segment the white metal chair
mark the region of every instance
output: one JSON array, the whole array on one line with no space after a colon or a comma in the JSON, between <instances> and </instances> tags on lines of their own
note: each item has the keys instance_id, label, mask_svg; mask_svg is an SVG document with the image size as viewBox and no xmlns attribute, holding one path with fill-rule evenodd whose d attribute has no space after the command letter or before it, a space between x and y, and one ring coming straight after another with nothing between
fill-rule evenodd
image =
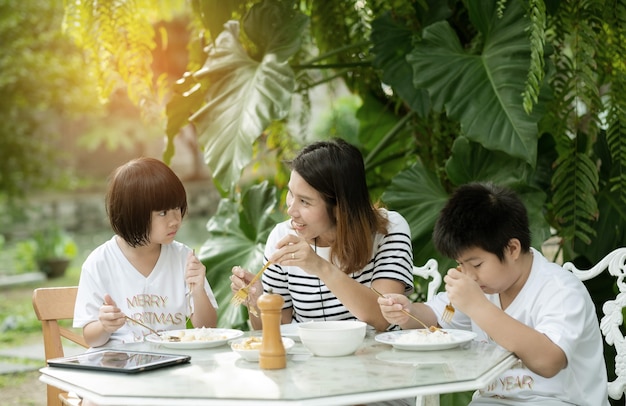
<instances>
[{"instance_id":1,"label":"white metal chair","mask_svg":"<svg viewBox=\"0 0 626 406\"><path fill-rule=\"evenodd\" d=\"M438 269L438 264L437 260L430 258L426 263L426 264L420 267L416 266L413 267L413 275L415 275L425 279L432 279L428 284L427 295L426 299L429 300L434 297L437 293L441 285L442 281L442 277Z\"/></svg>"},{"instance_id":2,"label":"white metal chair","mask_svg":"<svg viewBox=\"0 0 626 406\"><path fill-rule=\"evenodd\" d=\"M611 398L617 400L621 398L626 392L626 363L623 361L626 356L626 341L621 329L624 324L622 309L626 306L626 283L624 280L626 276L626 248L618 248L608 254L594 266L588 270L579 270L570 262L564 264L563 267L571 272L581 280L584 281L591 279L601 274L604 270L608 269L609 274L617 278L616 282L619 292L613 300L608 300L603 304L602 309L604 315L600 321L600 327L606 343L614 347L616 351L615 364L616 379L608 384L608 393Z\"/></svg>"},{"instance_id":3,"label":"white metal chair","mask_svg":"<svg viewBox=\"0 0 626 406\"><path fill-rule=\"evenodd\" d=\"M426 264L420 267L416 266L413 267L413 275L421 277L425 279L432 279L428 284L426 300L429 300L437 294L442 282L442 277L438 269L438 264L437 260L431 258L426 263ZM416 406L439 406L439 395L431 395L427 396L420 396L416 397Z\"/></svg>"}]
</instances>

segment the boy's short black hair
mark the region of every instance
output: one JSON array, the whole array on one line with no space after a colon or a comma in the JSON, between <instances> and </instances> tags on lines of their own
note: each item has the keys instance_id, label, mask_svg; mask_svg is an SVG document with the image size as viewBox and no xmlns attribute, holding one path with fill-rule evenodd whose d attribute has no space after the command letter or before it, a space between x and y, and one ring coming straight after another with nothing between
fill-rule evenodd
<instances>
[{"instance_id":1,"label":"boy's short black hair","mask_svg":"<svg viewBox=\"0 0 626 406\"><path fill-rule=\"evenodd\" d=\"M455 260L466 250L472 248L479 248L494 254L502 261L504 257L504 252L511 239L519 239L523 253L530 250L531 237L527 212L523 203L515 192L507 188L490 183L480 183L476 182L460 186L452 195L440 214L435 226L433 234L433 243L440 253Z\"/></svg>"},{"instance_id":2,"label":"boy's short black hair","mask_svg":"<svg viewBox=\"0 0 626 406\"><path fill-rule=\"evenodd\" d=\"M187 210L187 201L185 188L175 173L164 163L153 158L144 157L134 159L117 168L111 175L106 196L106 211L113 231L127 242L130 246L135 247L148 244L151 227L152 212L180 208L183 218Z\"/></svg>"}]
</instances>

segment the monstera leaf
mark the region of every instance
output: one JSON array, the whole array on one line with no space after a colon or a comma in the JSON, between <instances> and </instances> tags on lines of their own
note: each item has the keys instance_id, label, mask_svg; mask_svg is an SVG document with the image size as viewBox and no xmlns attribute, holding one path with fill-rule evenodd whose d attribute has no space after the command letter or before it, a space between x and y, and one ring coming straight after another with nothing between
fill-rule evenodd
<instances>
[{"instance_id":1,"label":"monstera leaf","mask_svg":"<svg viewBox=\"0 0 626 406\"><path fill-rule=\"evenodd\" d=\"M484 148L478 143L472 142L465 137L461 136L454 141L452 149L452 154L446 165L446 172L451 182L456 185L461 185L473 181L479 181L488 180L501 185L514 185L519 183L526 182L530 173L530 166L522 160L513 158L499 151L491 151Z\"/></svg>"},{"instance_id":2,"label":"monstera leaf","mask_svg":"<svg viewBox=\"0 0 626 406\"><path fill-rule=\"evenodd\" d=\"M412 166L395 177L382 198L387 207L402 214L410 225L412 241L416 242L430 237L438 214L445 204L448 194L432 171L428 171L419 161ZM414 245L414 264L422 264L429 258L435 256L434 250L423 252L418 256L416 251L423 249L421 245Z\"/></svg>"},{"instance_id":3,"label":"monstera leaf","mask_svg":"<svg viewBox=\"0 0 626 406\"><path fill-rule=\"evenodd\" d=\"M393 19L390 12L373 21L371 39L374 45L372 51L374 58L372 62L374 67L381 70L383 82L391 86L401 99L405 101L412 110L417 112L422 117L426 117L430 109L430 102L427 91L423 89L418 89L413 85L412 68L406 59L406 55L413 49L412 40L413 32L405 25L401 24Z\"/></svg>"},{"instance_id":4,"label":"monstera leaf","mask_svg":"<svg viewBox=\"0 0 626 406\"><path fill-rule=\"evenodd\" d=\"M406 57L413 68L413 79L416 87L428 89L434 109L440 111L444 109L450 117L460 122L463 135L491 150L497 150L535 165L537 151L538 123L541 107L537 105L530 117L523 109L521 95L524 90L524 81L519 77L526 77L530 63L529 40L525 28L529 24L519 1L509 1L502 17L497 15L496 2L468 2L469 17L480 32L482 41L475 49L464 49L454 29L445 21L436 22L424 30L422 40Z\"/></svg>"},{"instance_id":5,"label":"monstera leaf","mask_svg":"<svg viewBox=\"0 0 626 406\"><path fill-rule=\"evenodd\" d=\"M239 199L222 199L214 216L208 221L207 228L209 237L200 250L199 257L207 269L207 278L219 304L218 315L218 326L222 327L247 329L246 324L247 317L245 307L229 305L229 301L232 296L229 277L233 266L238 265L254 273L263 266L263 251L267 237L274 225L282 220L284 216L276 211L277 203L276 191L274 187L270 187L267 181L249 188Z\"/></svg>"},{"instance_id":6,"label":"monstera leaf","mask_svg":"<svg viewBox=\"0 0 626 406\"><path fill-rule=\"evenodd\" d=\"M405 21L398 15L391 12L386 12L372 22L371 40L373 44L372 53L374 57L372 61L373 67L380 70L382 75L382 81L393 88L394 92L414 111L421 117L426 117L430 110L430 100L425 88L417 89L413 84L413 70L406 58L413 48L414 38L417 36L410 24ZM451 11L447 3L436 0L427 0L428 5L416 13L421 25L425 26L447 18L451 15Z\"/></svg>"},{"instance_id":7,"label":"monstera leaf","mask_svg":"<svg viewBox=\"0 0 626 406\"><path fill-rule=\"evenodd\" d=\"M263 33L258 45L263 52L259 61L250 57L240 42L239 22L233 21L227 22L223 31L209 48L205 65L193 75L199 81L206 80L210 83L204 97L206 104L189 119L195 124L204 153L205 162L211 170L214 181L224 189L229 190L238 180L242 170L251 160L253 143L272 121L286 118L291 105L291 98L295 85L294 73L287 63L287 58L299 49L301 34L308 21L303 14L294 14L272 1L261 3L252 8L244 22L246 28L253 34ZM255 37L247 35L254 43ZM267 10L273 7L273 13Z\"/></svg>"}]
</instances>

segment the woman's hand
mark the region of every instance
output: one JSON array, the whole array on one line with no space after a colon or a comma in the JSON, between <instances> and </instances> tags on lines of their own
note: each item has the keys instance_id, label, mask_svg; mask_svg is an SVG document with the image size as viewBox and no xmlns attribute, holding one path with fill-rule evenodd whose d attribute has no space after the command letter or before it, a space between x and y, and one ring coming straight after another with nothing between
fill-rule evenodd
<instances>
[{"instance_id":1,"label":"woman's hand","mask_svg":"<svg viewBox=\"0 0 626 406\"><path fill-rule=\"evenodd\" d=\"M125 316L117 306L109 294L105 294L104 299L104 303L100 308L98 318L104 330L108 333L112 333L116 331L122 327L126 322Z\"/></svg>"},{"instance_id":2,"label":"woman's hand","mask_svg":"<svg viewBox=\"0 0 626 406\"><path fill-rule=\"evenodd\" d=\"M240 289L244 287L254 278L254 274L251 273L238 266L234 266L231 271L232 275L230 277L231 283L230 287L233 295ZM263 294L263 289L261 280L259 279L252 285L250 287L248 291L248 299L247 304L253 304L256 308L256 303L258 298Z\"/></svg>"},{"instance_id":3,"label":"woman's hand","mask_svg":"<svg viewBox=\"0 0 626 406\"><path fill-rule=\"evenodd\" d=\"M273 263L283 266L297 266L309 273L318 276L317 270L321 268L320 261L327 262L319 256L306 240L294 235L288 235L280 240L276 245L277 251L275 251L269 259Z\"/></svg>"},{"instance_id":4,"label":"woman's hand","mask_svg":"<svg viewBox=\"0 0 626 406\"><path fill-rule=\"evenodd\" d=\"M409 307L411 303L409 299L405 295L392 293L387 293L384 298L379 296L377 300L383 316L390 324L401 325L405 325L410 319L408 315L404 311L410 311Z\"/></svg>"}]
</instances>

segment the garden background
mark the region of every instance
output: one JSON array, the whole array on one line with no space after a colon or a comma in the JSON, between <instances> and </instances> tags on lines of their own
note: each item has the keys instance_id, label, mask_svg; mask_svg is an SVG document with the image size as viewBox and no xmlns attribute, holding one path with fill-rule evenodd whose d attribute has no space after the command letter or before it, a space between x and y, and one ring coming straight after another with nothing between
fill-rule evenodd
<instances>
[{"instance_id":1,"label":"garden background","mask_svg":"<svg viewBox=\"0 0 626 406\"><path fill-rule=\"evenodd\" d=\"M0 222L4 273L18 272L29 250L23 245L44 228L56 227L90 245L96 244L78 233L88 222L43 204L60 195L72 201L88 194L100 195L108 172L135 155L162 157L189 184L196 184L218 199L199 215L206 232L199 252L221 303L229 296L226 274L234 261L250 269L260 269L263 244L271 226L284 216L284 193L287 174L281 162L313 140L339 136L355 144L363 151L372 198L403 214L411 226L415 264L435 256L444 270L451 261L436 254L430 238L436 216L452 189L467 182L489 180L512 187L522 196L531 216L534 246L540 247L548 240L556 242L555 258L572 261L583 269L626 241L626 66L625 62L626 6L625 0L483 0L473 1L403 0L261 0L177 0L34 1L0 0ZM225 306L219 310L221 325L244 326L247 315L243 309ZM598 305L613 292L612 280L597 278L588 287ZM3 324L2 341L29 328L27 321ZM92 207L84 214L101 221L102 212ZM82 250L71 265L76 268Z\"/></svg>"}]
</instances>

